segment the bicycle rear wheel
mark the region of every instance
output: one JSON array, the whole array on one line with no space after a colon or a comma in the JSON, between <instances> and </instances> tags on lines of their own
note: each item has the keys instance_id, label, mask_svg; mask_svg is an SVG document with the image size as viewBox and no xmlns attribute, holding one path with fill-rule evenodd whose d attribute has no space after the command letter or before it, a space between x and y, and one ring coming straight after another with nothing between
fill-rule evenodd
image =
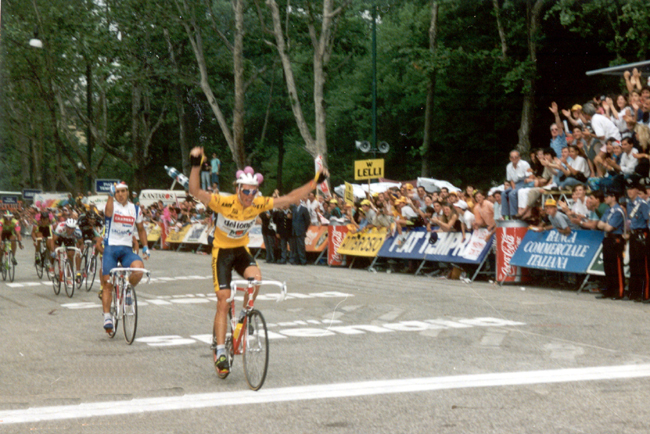
<instances>
[{"instance_id":1,"label":"bicycle rear wheel","mask_svg":"<svg viewBox=\"0 0 650 434\"><path fill-rule=\"evenodd\" d=\"M60 260L57 258L54 263L54 271L52 279L53 287L53 288L55 295L59 295L61 287L61 279L62 273Z\"/></svg>"},{"instance_id":2,"label":"bicycle rear wheel","mask_svg":"<svg viewBox=\"0 0 650 434\"><path fill-rule=\"evenodd\" d=\"M14 281L15 271L15 265L13 264L14 258L13 252L9 252L9 255L7 261L8 271L10 283Z\"/></svg>"},{"instance_id":3,"label":"bicycle rear wheel","mask_svg":"<svg viewBox=\"0 0 650 434\"><path fill-rule=\"evenodd\" d=\"M96 274L97 260L97 256L93 255L89 261L88 268L85 268L86 272L86 278L85 283L86 287L86 291L90 291L94 283L95 278Z\"/></svg>"},{"instance_id":4,"label":"bicycle rear wheel","mask_svg":"<svg viewBox=\"0 0 650 434\"><path fill-rule=\"evenodd\" d=\"M247 383L252 390L258 390L262 387L267 373L269 358L269 347L266 323L261 313L257 310L253 309L247 316L247 324L244 324L245 329L243 358L244 370Z\"/></svg>"},{"instance_id":5,"label":"bicycle rear wheel","mask_svg":"<svg viewBox=\"0 0 650 434\"><path fill-rule=\"evenodd\" d=\"M137 326L137 301L135 289L129 285L124 289L122 298L123 326L124 335L126 342L131 345L135 337Z\"/></svg>"},{"instance_id":6,"label":"bicycle rear wheel","mask_svg":"<svg viewBox=\"0 0 650 434\"><path fill-rule=\"evenodd\" d=\"M70 262L66 260L64 263L64 284L66 293L69 298L73 296L75 288L75 277L73 273L72 266Z\"/></svg>"}]
</instances>

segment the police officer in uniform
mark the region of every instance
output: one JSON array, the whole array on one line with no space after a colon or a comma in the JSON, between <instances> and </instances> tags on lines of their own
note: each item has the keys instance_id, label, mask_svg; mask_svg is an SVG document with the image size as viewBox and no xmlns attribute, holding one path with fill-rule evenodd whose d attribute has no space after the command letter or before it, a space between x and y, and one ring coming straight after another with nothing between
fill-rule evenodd
<instances>
[{"instance_id":1,"label":"police officer in uniform","mask_svg":"<svg viewBox=\"0 0 650 434\"><path fill-rule=\"evenodd\" d=\"M625 244L623 236L625 225L625 215L623 210L618 203L618 197L616 192L612 190L607 190L605 194L605 202L610 208L603 216L599 222L597 228L605 232L605 236L603 240L603 256L606 286L606 290L596 298L604 299L608 298L617 299L622 299L624 294L625 285L623 267L623 255Z\"/></svg>"},{"instance_id":2,"label":"police officer in uniform","mask_svg":"<svg viewBox=\"0 0 650 434\"><path fill-rule=\"evenodd\" d=\"M628 242L629 243L630 267L630 277L628 287L628 292L625 298L640 301L648 298L648 249L647 244L649 213L650 209L647 204L639 195L639 190L642 188L637 177L629 177L626 181L626 187L628 199L627 204L627 212L630 230Z\"/></svg>"}]
</instances>

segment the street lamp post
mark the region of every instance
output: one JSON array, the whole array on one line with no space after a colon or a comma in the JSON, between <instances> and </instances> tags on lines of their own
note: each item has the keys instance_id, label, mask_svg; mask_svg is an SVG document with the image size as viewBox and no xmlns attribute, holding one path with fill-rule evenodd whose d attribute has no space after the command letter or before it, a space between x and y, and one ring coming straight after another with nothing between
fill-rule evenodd
<instances>
[{"instance_id":1,"label":"street lamp post","mask_svg":"<svg viewBox=\"0 0 650 434\"><path fill-rule=\"evenodd\" d=\"M377 149L377 109L376 105L377 95L377 69L376 60L377 55L376 48L376 30L377 8L376 4L373 4L372 9L372 149Z\"/></svg>"}]
</instances>

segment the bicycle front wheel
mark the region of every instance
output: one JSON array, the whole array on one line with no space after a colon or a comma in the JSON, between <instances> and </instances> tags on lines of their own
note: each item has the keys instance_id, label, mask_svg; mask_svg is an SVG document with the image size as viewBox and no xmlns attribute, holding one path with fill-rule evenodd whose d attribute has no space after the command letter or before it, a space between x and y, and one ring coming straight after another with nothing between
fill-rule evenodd
<instances>
[{"instance_id":1,"label":"bicycle front wheel","mask_svg":"<svg viewBox=\"0 0 650 434\"><path fill-rule=\"evenodd\" d=\"M266 323L261 313L257 310L253 309L247 316L247 324L244 324L245 330L243 349L243 363L247 383L252 390L258 390L262 387L267 373L269 358L269 347Z\"/></svg>"},{"instance_id":2,"label":"bicycle front wheel","mask_svg":"<svg viewBox=\"0 0 650 434\"><path fill-rule=\"evenodd\" d=\"M62 272L61 268L61 264L59 260L57 259L54 263L54 271L52 279L54 293L57 295L60 293L61 285Z\"/></svg>"},{"instance_id":3,"label":"bicycle front wheel","mask_svg":"<svg viewBox=\"0 0 650 434\"><path fill-rule=\"evenodd\" d=\"M2 275L3 281L7 279L8 271L8 253L7 255L6 253L2 255L3 260L1 265L2 267Z\"/></svg>"},{"instance_id":4,"label":"bicycle front wheel","mask_svg":"<svg viewBox=\"0 0 650 434\"><path fill-rule=\"evenodd\" d=\"M86 278L85 283L87 291L90 291L94 283L95 277L96 276L97 258L96 256L92 256L89 261L86 270Z\"/></svg>"},{"instance_id":5,"label":"bicycle front wheel","mask_svg":"<svg viewBox=\"0 0 650 434\"><path fill-rule=\"evenodd\" d=\"M120 314L120 306L119 301L117 295L117 290L113 290L110 312L113 322L113 327L112 331L107 334L112 339L115 335L118 327Z\"/></svg>"},{"instance_id":6,"label":"bicycle front wheel","mask_svg":"<svg viewBox=\"0 0 650 434\"><path fill-rule=\"evenodd\" d=\"M35 266L38 278L41 279L43 275L44 268L43 264L44 264L43 258L43 254L41 251L37 251L37 252L35 256Z\"/></svg>"},{"instance_id":7,"label":"bicycle front wheel","mask_svg":"<svg viewBox=\"0 0 650 434\"><path fill-rule=\"evenodd\" d=\"M10 283L14 281L15 271L15 265L13 264L14 258L13 252L9 252L8 263L8 271Z\"/></svg>"},{"instance_id":8,"label":"bicycle front wheel","mask_svg":"<svg viewBox=\"0 0 650 434\"><path fill-rule=\"evenodd\" d=\"M72 266L70 262L66 260L64 263L64 284L66 293L69 298L73 296L75 288L75 277L73 273Z\"/></svg>"},{"instance_id":9,"label":"bicycle front wheel","mask_svg":"<svg viewBox=\"0 0 650 434\"><path fill-rule=\"evenodd\" d=\"M137 301L135 289L128 285L123 292L122 302L123 322L123 329L126 342L131 345L135 337L137 326Z\"/></svg>"}]
</instances>

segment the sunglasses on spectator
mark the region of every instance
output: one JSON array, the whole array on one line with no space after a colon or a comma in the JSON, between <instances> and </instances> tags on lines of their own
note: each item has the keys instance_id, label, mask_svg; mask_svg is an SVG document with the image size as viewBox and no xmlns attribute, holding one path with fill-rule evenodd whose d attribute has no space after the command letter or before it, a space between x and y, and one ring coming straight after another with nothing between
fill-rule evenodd
<instances>
[{"instance_id":1,"label":"sunglasses on spectator","mask_svg":"<svg viewBox=\"0 0 650 434\"><path fill-rule=\"evenodd\" d=\"M243 194L248 196L257 194L258 190L256 189L242 189Z\"/></svg>"}]
</instances>

